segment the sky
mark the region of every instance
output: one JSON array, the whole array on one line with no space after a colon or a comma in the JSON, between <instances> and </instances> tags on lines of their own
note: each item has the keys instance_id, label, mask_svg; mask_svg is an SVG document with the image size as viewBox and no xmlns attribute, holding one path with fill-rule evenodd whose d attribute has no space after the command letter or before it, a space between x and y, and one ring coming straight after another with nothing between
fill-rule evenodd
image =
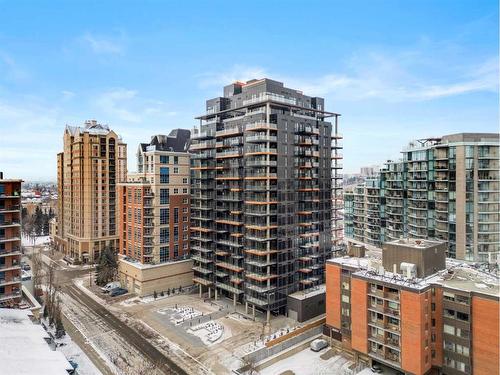
<instances>
[{"instance_id":1,"label":"sky","mask_svg":"<svg viewBox=\"0 0 500 375\"><path fill-rule=\"evenodd\" d=\"M341 113L340 130L344 137L344 167L346 173L356 173L362 166L379 165L389 159L398 159L402 148L411 140L460 132L498 132L499 118L498 0L426 0L375 0L199 1L91 1L14 1L0 0L0 169L9 178L21 178L27 181L56 181L56 154L62 150L62 137L66 125L82 125L88 118L107 124L128 143L129 170L135 170L135 153L139 142L147 142L153 134L165 134L178 127L191 129L197 122L194 117L204 112L205 100L222 95L223 86L235 81L266 77L284 82L287 87L301 90L308 95L325 97L327 111Z\"/></svg>"}]
</instances>

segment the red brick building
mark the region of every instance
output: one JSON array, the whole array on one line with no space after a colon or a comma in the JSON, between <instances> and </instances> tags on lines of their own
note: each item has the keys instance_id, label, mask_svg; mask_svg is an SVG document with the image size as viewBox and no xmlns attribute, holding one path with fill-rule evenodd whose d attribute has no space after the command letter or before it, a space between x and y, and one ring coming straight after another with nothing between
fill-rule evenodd
<instances>
[{"instance_id":1,"label":"red brick building","mask_svg":"<svg viewBox=\"0 0 500 375\"><path fill-rule=\"evenodd\" d=\"M499 374L499 279L494 275L454 261L446 260L444 268L425 272L429 265L442 263L443 259L431 258L444 256L444 252L439 251L441 244L431 241L398 240L387 244L384 248L382 261L369 258L343 257L327 261L326 331L333 344L352 352L358 360L367 364L378 363L409 374ZM388 270L387 261L394 261L392 269Z\"/></svg>"},{"instance_id":2,"label":"red brick building","mask_svg":"<svg viewBox=\"0 0 500 375\"><path fill-rule=\"evenodd\" d=\"M22 180L16 179L3 179L3 173L0 172L0 307L16 307L21 300L22 295L21 286L21 215L21 186Z\"/></svg>"}]
</instances>

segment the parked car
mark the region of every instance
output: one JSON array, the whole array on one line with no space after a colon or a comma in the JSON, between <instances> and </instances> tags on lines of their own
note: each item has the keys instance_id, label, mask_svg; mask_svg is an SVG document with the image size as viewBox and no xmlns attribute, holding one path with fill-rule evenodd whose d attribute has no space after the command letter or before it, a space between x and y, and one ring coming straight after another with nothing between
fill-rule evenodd
<instances>
[{"instance_id":1,"label":"parked car","mask_svg":"<svg viewBox=\"0 0 500 375\"><path fill-rule=\"evenodd\" d=\"M327 347L328 345L327 341L323 339L316 339L311 342L310 347L311 350L317 352Z\"/></svg>"},{"instance_id":2,"label":"parked car","mask_svg":"<svg viewBox=\"0 0 500 375\"><path fill-rule=\"evenodd\" d=\"M116 288L115 288L110 291L110 296L113 297L121 295L128 293L128 290L120 287Z\"/></svg>"},{"instance_id":3,"label":"parked car","mask_svg":"<svg viewBox=\"0 0 500 375\"><path fill-rule=\"evenodd\" d=\"M378 373L383 373L382 367L379 364L375 363L373 365L372 363L371 370L374 373L380 374Z\"/></svg>"},{"instance_id":4,"label":"parked car","mask_svg":"<svg viewBox=\"0 0 500 375\"><path fill-rule=\"evenodd\" d=\"M111 282L107 284L103 287L101 289L104 293L108 293L109 292L113 289L118 288L122 287L121 286L120 282L116 281L115 282Z\"/></svg>"},{"instance_id":5,"label":"parked car","mask_svg":"<svg viewBox=\"0 0 500 375\"><path fill-rule=\"evenodd\" d=\"M31 268L29 264L24 263L23 262L21 266L22 270L28 271L32 269Z\"/></svg>"}]
</instances>

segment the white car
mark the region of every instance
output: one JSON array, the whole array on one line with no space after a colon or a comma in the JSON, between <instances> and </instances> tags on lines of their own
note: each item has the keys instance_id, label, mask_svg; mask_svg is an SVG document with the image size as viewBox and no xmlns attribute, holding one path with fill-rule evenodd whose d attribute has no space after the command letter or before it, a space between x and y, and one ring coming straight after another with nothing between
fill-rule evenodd
<instances>
[{"instance_id":1,"label":"white car","mask_svg":"<svg viewBox=\"0 0 500 375\"><path fill-rule=\"evenodd\" d=\"M328 344L326 340L322 339L316 339L311 342L310 347L311 350L316 352L320 351L328 346Z\"/></svg>"},{"instance_id":2,"label":"white car","mask_svg":"<svg viewBox=\"0 0 500 375\"><path fill-rule=\"evenodd\" d=\"M107 284L103 287L101 289L104 293L108 293L109 292L113 289L118 288L122 287L121 286L120 282L116 281L115 282L111 282Z\"/></svg>"}]
</instances>

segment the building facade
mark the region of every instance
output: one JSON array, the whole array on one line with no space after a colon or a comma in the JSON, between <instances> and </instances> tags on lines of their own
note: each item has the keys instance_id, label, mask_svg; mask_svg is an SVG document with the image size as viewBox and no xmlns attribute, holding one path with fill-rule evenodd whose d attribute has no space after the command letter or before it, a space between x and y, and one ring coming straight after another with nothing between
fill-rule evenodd
<instances>
[{"instance_id":1,"label":"building facade","mask_svg":"<svg viewBox=\"0 0 500 375\"><path fill-rule=\"evenodd\" d=\"M373 181L357 187L346 195L345 211L351 215L345 225L345 232L349 238L376 245L402 237L445 240L448 244L448 256L459 259L484 262L495 262L500 252L500 236L499 203L500 199L499 158L499 134L462 133L431 139L424 139L413 142L403 151L403 160L397 162L389 161L380 172L378 183L379 195L377 199L368 187ZM381 226L371 226L367 223L372 221L368 212L358 209L362 202L379 201L380 211L370 213L379 217L372 218Z\"/></svg>"},{"instance_id":2,"label":"building facade","mask_svg":"<svg viewBox=\"0 0 500 375\"><path fill-rule=\"evenodd\" d=\"M173 267L171 263L185 260L189 257L190 251L190 156L187 150L190 140L190 130L176 129L168 135L156 135L151 138L151 142L140 144L137 153L137 173L128 174L127 182L119 184L119 203L121 208L120 229L120 243L119 252L124 257L120 262L120 276L126 285L130 285L133 279L141 295L155 291L165 290L169 287L177 287L192 284L192 265L189 260L184 266ZM136 266L135 272L128 272ZM181 283L178 278L184 279ZM171 282L166 281L170 278Z\"/></svg>"},{"instance_id":3,"label":"building facade","mask_svg":"<svg viewBox=\"0 0 500 375\"><path fill-rule=\"evenodd\" d=\"M64 151L58 154L57 160L58 168L58 213L57 234L54 238L55 244L59 250L63 252L68 260L85 263L97 261L102 250L108 245L118 250L118 222L119 218L118 201L116 195L116 183L125 181L127 162L127 149L121 138L106 125L99 124L94 120L86 121L84 127L77 127L67 126L64 135Z\"/></svg>"},{"instance_id":4,"label":"building facade","mask_svg":"<svg viewBox=\"0 0 500 375\"><path fill-rule=\"evenodd\" d=\"M195 128L191 145L192 187L191 221L194 282L200 285L200 291L208 290L209 295L223 295L233 300L264 311L284 311L288 294L324 283L324 263L342 234L341 216L336 213L341 209L341 137L338 131L337 114L324 111L324 99L304 95L299 91L284 87L282 83L266 79L226 85L223 97L206 100L206 114L199 117L200 126Z\"/></svg>"},{"instance_id":5,"label":"building facade","mask_svg":"<svg viewBox=\"0 0 500 375\"><path fill-rule=\"evenodd\" d=\"M22 180L16 179L4 179L2 171L0 174L0 307L16 307L21 300L22 295L21 282L21 188Z\"/></svg>"},{"instance_id":6,"label":"building facade","mask_svg":"<svg viewBox=\"0 0 500 375\"><path fill-rule=\"evenodd\" d=\"M329 260L326 267L327 271L326 321L325 334L329 336L333 344L353 353L358 360L367 364L379 363L407 374L499 374L499 283L496 275L470 267L453 260L445 260L446 243L423 240L398 240L384 244L382 264L379 260L366 258L346 257Z\"/></svg>"}]
</instances>

